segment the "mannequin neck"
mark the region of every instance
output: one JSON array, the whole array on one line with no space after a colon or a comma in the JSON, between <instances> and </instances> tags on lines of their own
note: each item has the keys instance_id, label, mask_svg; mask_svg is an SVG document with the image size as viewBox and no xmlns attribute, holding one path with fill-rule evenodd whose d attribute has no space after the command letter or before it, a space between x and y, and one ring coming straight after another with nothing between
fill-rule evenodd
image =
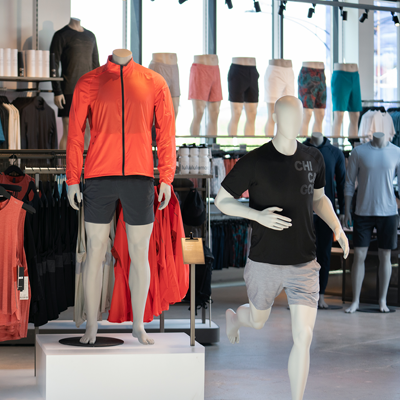
<instances>
[{"instance_id":1,"label":"mannequin neck","mask_svg":"<svg viewBox=\"0 0 400 400\"><path fill-rule=\"evenodd\" d=\"M75 18L71 18L68 25L70 28L79 32L83 32L84 30L85 29L81 26L80 19Z\"/></svg>"},{"instance_id":2,"label":"mannequin neck","mask_svg":"<svg viewBox=\"0 0 400 400\"><path fill-rule=\"evenodd\" d=\"M317 147L321 145L323 142L324 138L322 134L323 133L317 132L313 132L311 138L311 144Z\"/></svg>"},{"instance_id":3,"label":"mannequin neck","mask_svg":"<svg viewBox=\"0 0 400 400\"><path fill-rule=\"evenodd\" d=\"M116 64L124 66L127 65L132 58L132 52L128 50L124 49L117 49L113 51L112 57L112 61Z\"/></svg>"},{"instance_id":4,"label":"mannequin neck","mask_svg":"<svg viewBox=\"0 0 400 400\"><path fill-rule=\"evenodd\" d=\"M374 147L381 148L386 147L388 144L388 142L384 133L378 132L377 132L373 134L373 137L371 143Z\"/></svg>"},{"instance_id":5,"label":"mannequin neck","mask_svg":"<svg viewBox=\"0 0 400 400\"><path fill-rule=\"evenodd\" d=\"M278 128L276 136L272 139L272 141L274 146L277 151L282 154L286 156L290 156L294 154L296 152L297 148L297 140L295 139L290 138L286 137L283 133L279 131L279 125Z\"/></svg>"}]
</instances>

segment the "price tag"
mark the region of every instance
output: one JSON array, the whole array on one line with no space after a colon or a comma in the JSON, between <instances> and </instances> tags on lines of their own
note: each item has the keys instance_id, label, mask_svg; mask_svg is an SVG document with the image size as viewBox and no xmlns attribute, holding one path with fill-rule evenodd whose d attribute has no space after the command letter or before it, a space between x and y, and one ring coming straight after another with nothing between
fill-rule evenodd
<instances>
[{"instance_id":1,"label":"price tag","mask_svg":"<svg viewBox=\"0 0 400 400\"><path fill-rule=\"evenodd\" d=\"M24 290L22 291L20 291L20 300L29 300L28 282L28 278L26 275L24 278Z\"/></svg>"},{"instance_id":2,"label":"price tag","mask_svg":"<svg viewBox=\"0 0 400 400\"><path fill-rule=\"evenodd\" d=\"M202 239L198 238L188 239L190 238L182 238L182 243L183 259L185 264L205 264L204 254L203 247Z\"/></svg>"}]
</instances>

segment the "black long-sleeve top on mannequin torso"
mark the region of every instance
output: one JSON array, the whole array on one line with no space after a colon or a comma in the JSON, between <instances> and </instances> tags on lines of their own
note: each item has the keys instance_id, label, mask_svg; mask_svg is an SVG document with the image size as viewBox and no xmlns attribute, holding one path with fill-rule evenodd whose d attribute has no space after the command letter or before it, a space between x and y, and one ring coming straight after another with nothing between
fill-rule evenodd
<instances>
[{"instance_id":1,"label":"black long-sleeve top on mannequin torso","mask_svg":"<svg viewBox=\"0 0 400 400\"><path fill-rule=\"evenodd\" d=\"M55 54L56 69L58 72L60 61L62 69L61 75L65 80L61 82L52 82L53 90L55 96L66 94L72 95L76 84L80 77L94 69L100 66L97 45L95 36L91 31L84 29L83 33L70 28L68 25L55 33L52 40L50 48L50 52Z\"/></svg>"}]
</instances>

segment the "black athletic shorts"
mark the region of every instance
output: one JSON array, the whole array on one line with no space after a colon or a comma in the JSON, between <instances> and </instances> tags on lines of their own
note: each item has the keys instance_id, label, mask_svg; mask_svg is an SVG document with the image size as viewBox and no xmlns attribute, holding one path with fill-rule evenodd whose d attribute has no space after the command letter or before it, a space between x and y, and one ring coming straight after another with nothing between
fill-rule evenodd
<instances>
[{"instance_id":1,"label":"black athletic shorts","mask_svg":"<svg viewBox=\"0 0 400 400\"><path fill-rule=\"evenodd\" d=\"M397 248L397 237L398 215L386 216L362 216L354 215L353 238L353 243L354 247L369 247L369 246L374 227L377 231L378 248L383 249L389 249L393 250Z\"/></svg>"},{"instance_id":2,"label":"black athletic shorts","mask_svg":"<svg viewBox=\"0 0 400 400\"><path fill-rule=\"evenodd\" d=\"M258 83L259 75L257 70L255 66L245 66L232 63L229 70L228 76L228 80L229 102L237 102L241 103L245 102L252 103L258 103L259 97L259 90Z\"/></svg>"},{"instance_id":3,"label":"black athletic shorts","mask_svg":"<svg viewBox=\"0 0 400 400\"><path fill-rule=\"evenodd\" d=\"M145 225L154 222L154 179L149 177L134 175L136 176L115 176L86 179L83 194L83 198L85 210L85 221L90 223L107 224L111 222L117 206L117 201L120 200L122 205L124 221L130 225Z\"/></svg>"},{"instance_id":4,"label":"black athletic shorts","mask_svg":"<svg viewBox=\"0 0 400 400\"><path fill-rule=\"evenodd\" d=\"M71 94L64 94L65 102L64 106L63 104L63 109L58 109L58 117L69 117L70 110L72 102L73 95Z\"/></svg>"}]
</instances>

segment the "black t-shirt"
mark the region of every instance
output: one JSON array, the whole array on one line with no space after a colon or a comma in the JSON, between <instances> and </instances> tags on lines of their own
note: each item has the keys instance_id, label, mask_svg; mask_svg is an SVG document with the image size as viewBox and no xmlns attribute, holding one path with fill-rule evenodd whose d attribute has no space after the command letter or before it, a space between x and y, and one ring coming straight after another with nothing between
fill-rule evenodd
<instances>
[{"instance_id":1,"label":"black t-shirt","mask_svg":"<svg viewBox=\"0 0 400 400\"><path fill-rule=\"evenodd\" d=\"M282 231L278 231L267 228L252 220L252 230L251 245L249 257L252 261L281 265L294 265L309 262L316 258L315 245L315 236L313 224L313 190L325 187L325 166L323 156L317 149L298 143L296 151L292 156L286 156L277 151L271 141L241 158L221 184L234 198L239 198L244 191L249 190L250 207L259 211L275 206L282 208L281 214L292 219L292 226Z\"/></svg>"}]
</instances>

